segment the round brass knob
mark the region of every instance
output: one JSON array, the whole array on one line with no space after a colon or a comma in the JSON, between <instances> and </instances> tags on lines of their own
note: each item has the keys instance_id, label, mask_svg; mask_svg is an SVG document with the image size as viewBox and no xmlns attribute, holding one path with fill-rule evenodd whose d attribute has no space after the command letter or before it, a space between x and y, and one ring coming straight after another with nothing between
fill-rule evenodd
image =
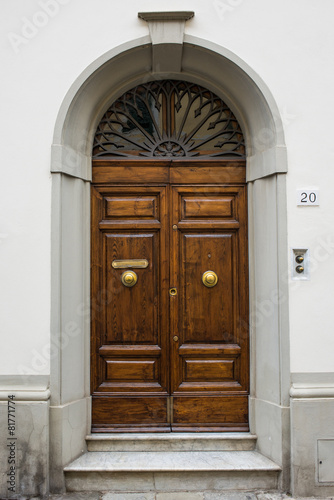
<instances>
[{"instance_id":1,"label":"round brass knob","mask_svg":"<svg viewBox=\"0 0 334 500\"><path fill-rule=\"evenodd\" d=\"M205 271L202 276L202 280L203 284L207 287L212 287L216 285L218 281L218 277L216 273L213 271Z\"/></svg>"},{"instance_id":2,"label":"round brass knob","mask_svg":"<svg viewBox=\"0 0 334 500\"><path fill-rule=\"evenodd\" d=\"M296 268L297 273L301 274L302 273L304 272L304 267L302 265L298 265Z\"/></svg>"},{"instance_id":3,"label":"round brass knob","mask_svg":"<svg viewBox=\"0 0 334 500\"><path fill-rule=\"evenodd\" d=\"M173 336L173 339L176 343L179 339L178 336L174 335L176 336Z\"/></svg>"},{"instance_id":4,"label":"round brass knob","mask_svg":"<svg viewBox=\"0 0 334 500\"><path fill-rule=\"evenodd\" d=\"M133 287L137 282L137 274L133 271L126 271L122 273L121 280L124 286L129 287Z\"/></svg>"}]
</instances>

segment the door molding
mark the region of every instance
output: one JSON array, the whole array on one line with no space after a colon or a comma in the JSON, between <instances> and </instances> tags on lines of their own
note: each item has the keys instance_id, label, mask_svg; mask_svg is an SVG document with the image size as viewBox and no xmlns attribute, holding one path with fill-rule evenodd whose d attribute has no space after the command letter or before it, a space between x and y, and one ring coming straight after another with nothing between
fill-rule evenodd
<instances>
[{"instance_id":1,"label":"door molding","mask_svg":"<svg viewBox=\"0 0 334 500\"><path fill-rule=\"evenodd\" d=\"M251 431L258 434L258 449L284 467L283 486L288 483L289 443L289 389L290 385L288 311L288 263L285 176L287 161L282 121L277 105L269 89L256 72L237 56L226 49L207 41L185 34L183 52L183 72L165 77L189 80L207 87L223 99L232 109L244 131L248 155L247 168L249 207L249 235L251 350L251 396L250 401ZM63 101L56 121L51 159L52 185L52 277L51 342L52 346L51 367L51 452L53 459L52 487L61 487L63 465L80 454L90 427L89 344L90 333L89 300L89 211L92 143L97 124L107 106L127 89L153 78L146 69L151 67L151 39L147 36L112 49L91 64L75 81ZM68 425L68 419L77 421L74 429ZM73 444L70 453L67 444L70 440Z\"/></svg>"}]
</instances>

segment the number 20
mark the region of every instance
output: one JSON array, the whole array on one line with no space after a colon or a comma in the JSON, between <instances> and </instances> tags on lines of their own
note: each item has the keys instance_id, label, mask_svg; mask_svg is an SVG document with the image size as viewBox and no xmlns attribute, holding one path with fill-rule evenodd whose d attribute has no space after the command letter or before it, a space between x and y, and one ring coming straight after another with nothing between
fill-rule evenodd
<instances>
[{"instance_id":1,"label":"number 20","mask_svg":"<svg viewBox=\"0 0 334 500\"><path fill-rule=\"evenodd\" d=\"M309 201L311 203L315 203L317 198L315 193L313 192L312 192L308 194L304 192L302 193L301 194L301 202L303 203L307 203Z\"/></svg>"}]
</instances>

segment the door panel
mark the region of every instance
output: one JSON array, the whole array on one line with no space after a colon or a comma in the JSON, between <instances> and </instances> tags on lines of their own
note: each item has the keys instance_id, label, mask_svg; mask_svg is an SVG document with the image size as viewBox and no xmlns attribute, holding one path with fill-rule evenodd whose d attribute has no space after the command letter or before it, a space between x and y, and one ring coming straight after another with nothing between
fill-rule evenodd
<instances>
[{"instance_id":1,"label":"door panel","mask_svg":"<svg viewBox=\"0 0 334 500\"><path fill-rule=\"evenodd\" d=\"M200 234L196 231L195 233L180 233L180 253L182 261L180 272L180 308L182 312L180 316L179 332L182 336L182 343L211 343L225 341L233 341L233 312L235 296L233 298L233 278L232 255L236 253L232 250L234 234L211 234L205 231ZM218 276L218 284L211 288L207 288L202 282L202 274L209 270L213 270Z\"/></svg>"},{"instance_id":2,"label":"door panel","mask_svg":"<svg viewBox=\"0 0 334 500\"><path fill-rule=\"evenodd\" d=\"M92 378L93 432L123 431L248 430L248 308L247 225L246 187L242 179L242 162L196 162L146 162L143 167L118 161L115 166L99 160L96 164L95 183L92 187ZM218 277L217 285L205 287L202 278L205 271L214 271ZM133 287L125 286L121 276L130 270L136 273L137 281ZM239 178L239 183L225 183L229 179ZM169 295L169 288L177 289L176 295ZM138 259L147 264L138 268ZM176 179L182 179L182 184L176 183Z\"/></svg>"},{"instance_id":3,"label":"door panel","mask_svg":"<svg viewBox=\"0 0 334 500\"><path fill-rule=\"evenodd\" d=\"M107 295L113 298L106 309L106 322L105 343L124 344L158 344L159 332L158 314L159 310L158 282L157 275L159 262L155 256L160 254L158 233L139 233L140 229L135 232L111 233L104 233L104 241L106 258L104 278L104 286L107 291ZM114 260L135 259L144 258L150 263L146 269L133 269L138 277L137 283L132 287L125 287L121 280L124 269L114 269L111 264Z\"/></svg>"},{"instance_id":4,"label":"door panel","mask_svg":"<svg viewBox=\"0 0 334 500\"><path fill-rule=\"evenodd\" d=\"M156 431L163 432L170 431L170 425L166 424L168 417L168 401L166 397L160 397L156 396L152 397L143 396L137 397L130 395L119 397L112 394L102 397L94 396L92 402L92 432L126 432L149 431Z\"/></svg>"},{"instance_id":5,"label":"door panel","mask_svg":"<svg viewBox=\"0 0 334 500\"><path fill-rule=\"evenodd\" d=\"M247 310L248 297L245 288L247 284L246 266L247 252L245 241L246 220L245 187L207 186L172 186L173 226L178 229L172 232L171 259L173 284L178 290L178 295L174 297L171 305L172 331L173 338L178 337L173 343L172 356L172 369L173 379L172 390L174 411L172 427L192 425L241 428L248 423L244 418L248 397L248 343L245 337L241 320ZM214 271L219 279L214 287L206 287L201 278L205 271ZM228 404L228 421L226 417L226 404ZM230 394L232 390L235 395L231 400Z\"/></svg>"},{"instance_id":6,"label":"door panel","mask_svg":"<svg viewBox=\"0 0 334 500\"><path fill-rule=\"evenodd\" d=\"M92 315L92 331L96 341L92 346L93 365L92 378L93 400L93 429L100 430L111 427L126 429L129 423L141 426L168 426L167 403L169 375L167 340L168 316L167 312L168 288L168 262L166 255L168 233L166 225L166 187L96 187L92 187L92 302L100 306ZM125 286L121 276L129 270L137 274L137 282L133 287ZM138 267L130 262L137 259L147 261L147 267ZM120 267L120 261L127 261Z\"/></svg>"},{"instance_id":7,"label":"door panel","mask_svg":"<svg viewBox=\"0 0 334 500\"><path fill-rule=\"evenodd\" d=\"M246 397L228 396L206 396L198 397L194 396L192 397L173 397L173 418L172 431L191 431L195 429L199 431L248 431L248 400Z\"/></svg>"},{"instance_id":8,"label":"door panel","mask_svg":"<svg viewBox=\"0 0 334 500\"><path fill-rule=\"evenodd\" d=\"M110 219L119 220L138 219L142 220L149 219L158 219L158 201L156 196L135 196L137 195L120 197L116 196L105 197L106 209L106 218Z\"/></svg>"},{"instance_id":9,"label":"door panel","mask_svg":"<svg viewBox=\"0 0 334 500\"><path fill-rule=\"evenodd\" d=\"M202 220L215 218L220 219L231 218L235 210L234 205L234 200L232 197L222 196L211 196L208 198L204 198L201 196L192 197L184 196L182 199L182 205L181 220L195 220L199 219Z\"/></svg>"}]
</instances>

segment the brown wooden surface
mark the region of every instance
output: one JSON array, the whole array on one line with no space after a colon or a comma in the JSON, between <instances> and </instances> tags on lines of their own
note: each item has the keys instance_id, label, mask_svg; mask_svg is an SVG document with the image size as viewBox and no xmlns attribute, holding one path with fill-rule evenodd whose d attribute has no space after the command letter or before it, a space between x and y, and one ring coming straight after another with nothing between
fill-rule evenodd
<instances>
[{"instance_id":1,"label":"brown wooden surface","mask_svg":"<svg viewBox=\"0 0 334 500\"><path fill-rule=\"evenodd\" d=\"M170 183L201 183L205 184L228 183L237 183L245 182L245 169L241 161L227 162L219 162L211 160L210 162L201 162L197 161L189 162L189 165L184 162L173 161L170 171Z\"/></svg>"},{"instance_id":2,"label":"brown wooden surface","mask_svg":"<svg viewBox=\"0 0 334 500\"><path fill-rule=\"evenodd\" d=\"M203 427L207 425L217 427L224 424L244 426L248 421L248 398L245 396L211 396L203 395L202 397L194 396L192 398L184 397L173 397L173 425L187 425L191 424Z\"/></svg>"},{"instance_id":3,"label":"brown wooden surface","mask_svg":"<svg viewBox=\"0 0 334 500\"><path fill-rule=\"evenodd\" d=\"M115 397L111 395L108 397L94 397L92 403L92 411L93 429L110 429L118 428L122 429L131 427L135 425L144 426L148 428L151 426L158 427L169 427L167 420L167 397L149 397L145 396L137 397Z\"/></svg>"},{"instance_id":4,"label":"brown wooden surface","mask_svg":"<svg viewBox=\"0 0 334 500\"><path fill-rule=\"evenodd\" d=\"M97 160L93 162L91 253L92 257L91 285L92 289L92 361L93 431L99 432L132 430L248 430L248 305L247 208L244 161L115 161ZM148 259L148 268L134 269L139 279L134 287L125 287L120 280L125 269L113 269L111 261L121 259ZM201 276L208 269L218 273L218 284L212 288L204 287ZM168 289L177 287L177 296L169 296Z\"/></svg>"},{"instance_id":5,"label":"brown wooden surface","mask_svg":"<svg viewBox=\"0 0 334 500\"><path fill-rule=\"evenodd\" d=\"M100 184L113 183L117 184L124 183L128 184L137 183L192 183L215 184L222 183L226 184L239 183L245 183L246 179L246 175L245 162L240 160L226 160L222 161L212 160L175 160L171 161L159 160L146 160L143 164L143 160L105 160L99 159L93 161L93 167L92 180L93 184Z\"/></svg>"}]
</instances>

